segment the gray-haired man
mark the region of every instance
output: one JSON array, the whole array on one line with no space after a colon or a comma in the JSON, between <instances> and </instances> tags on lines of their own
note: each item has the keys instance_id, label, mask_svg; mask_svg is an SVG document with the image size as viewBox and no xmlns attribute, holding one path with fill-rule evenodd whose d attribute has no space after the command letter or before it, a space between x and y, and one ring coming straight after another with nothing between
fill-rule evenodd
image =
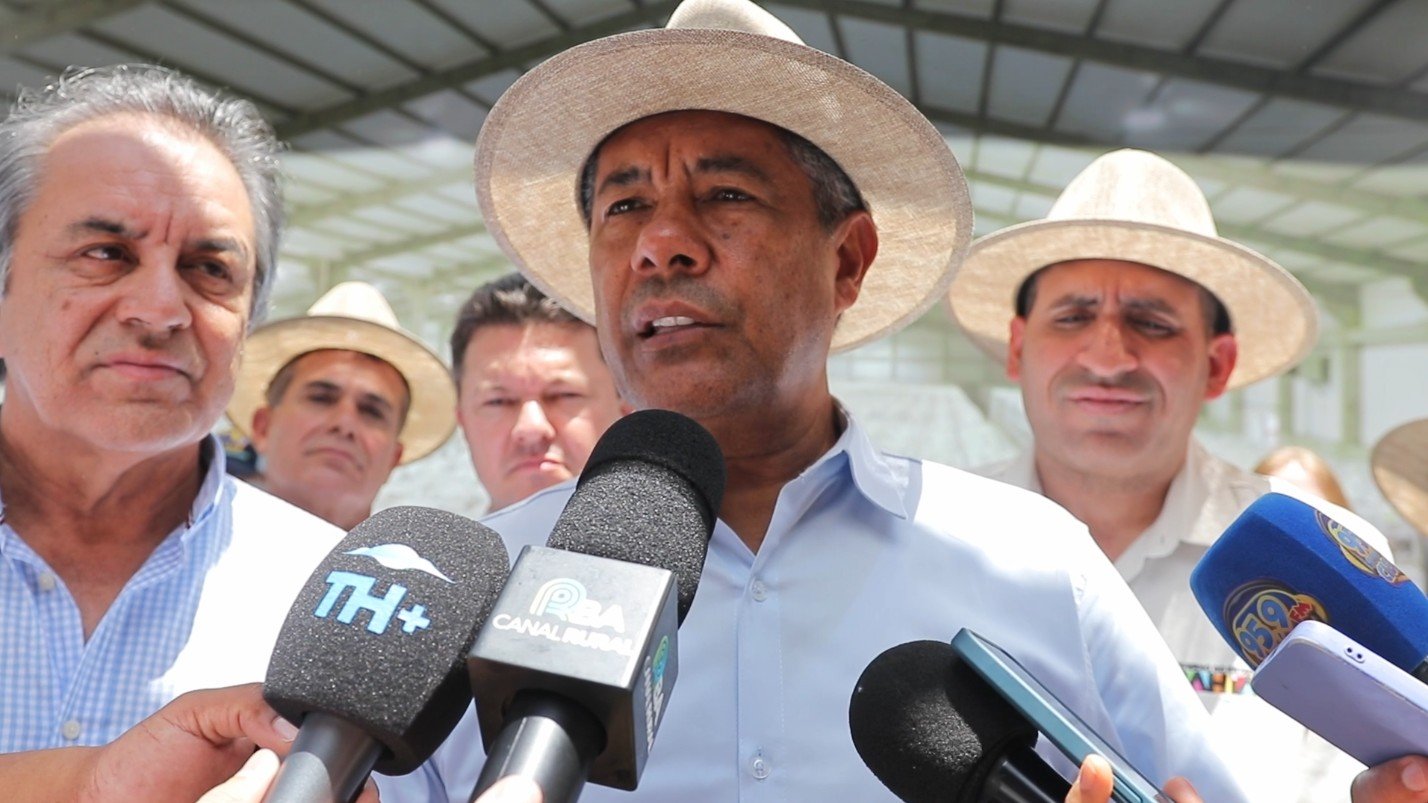
<instances>
[{"instance_id":1,"label":"gray-haired man","mask_svg":"<svg viewBox=\"0 0 1428 803\"><path fill-rule=\"evenodd\" d=\"M8 370L6 400L0 411L0 584L0 651L9 679L0 693L0 752L108 742L185 690L261 679L275 634L299 586L339 534L317 519L225 475L223 451L208 433L230 397L243 336L271 286L281 209L275 141L251 103L220 98L167 69L133 66L70 73L39 92L24 92L0 128L0 351Z\"/></svg>"}]
</instances>

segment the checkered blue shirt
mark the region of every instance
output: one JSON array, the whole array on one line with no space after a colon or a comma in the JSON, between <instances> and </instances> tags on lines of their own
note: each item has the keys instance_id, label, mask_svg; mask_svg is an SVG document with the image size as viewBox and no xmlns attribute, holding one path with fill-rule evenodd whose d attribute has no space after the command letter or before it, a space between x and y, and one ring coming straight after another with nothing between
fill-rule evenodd
<instances>
[{"instance_id":1,"label":"checkered blue shirt","mask_svg":"<svg viewBox=\"0 0 1428 803\"><path fill-rule=\"evenodd\" d=\"M107 743L183 691L262 679L277 630L303 581L341 535L336 528L225 474L223 450L212 439L204 445L210 463L186 523L167 536L121 590L86 644L77 605L61 579L0 514L0 709L0 752Z\"/></svg>"}]
</instances>

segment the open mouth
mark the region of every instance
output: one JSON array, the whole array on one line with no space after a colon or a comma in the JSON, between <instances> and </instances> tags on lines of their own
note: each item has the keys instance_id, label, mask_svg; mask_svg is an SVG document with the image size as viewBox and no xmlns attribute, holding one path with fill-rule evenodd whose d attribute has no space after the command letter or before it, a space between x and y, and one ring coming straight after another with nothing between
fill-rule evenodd
<instances>
[{"instance_id":1,"label":"open mouth","mask_svg":"<svg viewBox=\"0 0 1428 803\"><path fill-rule=\"evenodd\" d=\"M651 320L638 334L643 338L649 338L659 335L689 330L704 325L698 323L692 318L685 316L665 316Z\"/></svg>"}]
</instances>

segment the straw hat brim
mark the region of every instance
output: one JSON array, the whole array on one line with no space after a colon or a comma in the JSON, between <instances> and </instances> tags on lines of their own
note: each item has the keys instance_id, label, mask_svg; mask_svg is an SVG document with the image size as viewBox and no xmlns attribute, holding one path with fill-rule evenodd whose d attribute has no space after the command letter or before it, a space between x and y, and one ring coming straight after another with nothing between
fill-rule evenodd
<instances>
[{"instance_id":1,"label":"straw hat brim","mask_svg":"<svg viewBox=\"0 0 1428 803\"><path fill-rule=\"evenodd\" d=\"M1040 268L1060 262L1082 259L1113 259L1143 264L1178 274L1205 287L1226 306L1236 335L1239 356L1227 387L1238 388L1287 370L1308 355L1317 338L1318 316L1313 299L1285 269L1263 255L1231 241L1156 224L1104 219L1037 220L999 230L974 242L950 289L949 300L955 319L979 347L1004 364L1017 290L1025 279Z\"/></svg>"},{"instance_id":2,"label":"straw hat brim","mask_svg":"<svg viewBox=\"0 0 1428 803\"><path fill-rule=\"evenodd\" d=\"M587 254L588 235L577 202L579 170L597 145L614 130L643 117L678 110L713 110L748 116L800 134L828 153L851 177L867 200L880 234L879 253L865 280L858 303L844 313L834 334L833 350L849 349L896 331L942 299L956 266L970 242L972 209L963 173L937 130L904 98L870 74L814 48L766 36L730 30L660 29L616 35L580 45L551 58L519 79L494 106L478 137L475 159L477 197L488 232L534 284L585 321L594 323L594 301Z\"/></svg>"},{"instance_id":3,"label":"straw hat brim","mask_svg":"<svg viewBox=\"0 0 1428 803\"><path fill-rule=\"evenodd\" d=\"M380 324L344 316L306 316L268 324L248 337L227 415L235 428L248 435L256 409L264 405L267 386L281 368L299 355L322 350L347 350L371 355L392 365L406 380L411 396L409 409L399 441L403 444L402 465L425 457L445 443L455 429L456 388L450 374L438 356L412 336Z\"/></svg>"},{"instance_id":4,"label":"straw hat brim","mask_svg":"<svg viewBox=\"0 0 1428 803\"><path fill-rule=\"evenodd\" d=\"M1370 460L1371 469L1376 483L1386 499L1422 535L1428 536L1428 419L1420 419L1399 426L1382 437L1374 446Z\"/></svg>"}]
</instances>

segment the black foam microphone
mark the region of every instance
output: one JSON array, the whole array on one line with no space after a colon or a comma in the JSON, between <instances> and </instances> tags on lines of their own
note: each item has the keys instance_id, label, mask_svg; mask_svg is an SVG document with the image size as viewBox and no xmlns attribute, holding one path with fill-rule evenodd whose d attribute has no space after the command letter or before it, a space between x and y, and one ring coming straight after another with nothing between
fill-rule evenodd
<instances>
[{"instance_id":1,"label":"black foam microphone","mask_svg":"<svg viewBox=\"0 0 1428 803\"><path fill-rule=\"evenodd\" d=\"M909 803L1051 803L1065 798L1071 786L1032 749L1040 732L944 642L918 641L894 646L873 659L860 676L849 703L849 723L854 747L874 775L900 799Z\"/></svg>"},{"instance_id":2,"label":"black foam microphone","mask_svg":"<svg viewBox=\"0 0 1428 803\"><path fill-rule=\"evenodd\" d=\"M505 582L510 557L495 532L459 515L422 507L398 507L380 511L353 529L318 566L296 599L277 638L264 685L264 699L300 730L265 800L285 803L340 802L352 799L371 770L400 775L416 769L450 733L471 699L463 664L465 654Z\"/></svg>"},{"instance_id":3,"label":"black foam microphone","mask_svg":"<svg viewBox=\"0 0 1428 803\"><path fill-rule=\"evenodd\" d=\"M472 798L506 775L530 776L542 787L545 803L574 802L585 782L635 790L678 671L677 630L692 602L723 493L725 464L714 437L692 420L669 411L649 410L630 414L613 425L598 442L545 547L529 547L521 553L489 620L472 647L468 663L487 759Z\"/></svg>"}]
</instances>

